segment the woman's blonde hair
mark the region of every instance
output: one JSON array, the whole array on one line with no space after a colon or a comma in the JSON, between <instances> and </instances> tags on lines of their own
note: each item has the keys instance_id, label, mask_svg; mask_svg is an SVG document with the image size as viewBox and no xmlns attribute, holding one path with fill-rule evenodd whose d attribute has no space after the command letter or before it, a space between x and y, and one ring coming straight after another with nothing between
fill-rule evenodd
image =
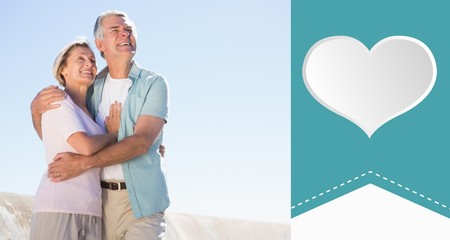
<instances>
[{"instance_id":1,"label":"woman's blonde hair","mask_svg":"<svg viewBox=\"0 0 450 240\"><path fill-rule=\"evenodd\" d=\"M78 37L77 39L71 42L62 49L56 58L54 62L53 69L53 74L56 79L59 83L60 85L64 86L66 85L66 81L62 73L61 72L63 69L67 64L67 59L73 50L77 47L85 47L91 50L92 51L88 42L86 38L84 37Z\"/></svg>"}]
</instances>

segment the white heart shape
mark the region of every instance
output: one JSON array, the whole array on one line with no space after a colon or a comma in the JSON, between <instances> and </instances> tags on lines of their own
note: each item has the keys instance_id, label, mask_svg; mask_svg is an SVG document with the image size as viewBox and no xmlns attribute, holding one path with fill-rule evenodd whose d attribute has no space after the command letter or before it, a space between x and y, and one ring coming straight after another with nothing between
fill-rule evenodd
<instances>
[{"instance_id":1,"label":"white heart shape","mask_svg":"<svg viewBox=\"0 0 450 240\"><path fill-rule=\"evenodd\" d=\"M414 38L403 36L391 36L380 41L370 50L358 40L345 36L334 36L320 40L310 48L305 58L303 66L303 79L308 90L315 99L328 109L350 120L362 129L370 138L375 131L385 123L411 109L421 102L429 93L435 84L437 70L435 59L429 48L422 42Z\"/></svg>"}]
</instances>

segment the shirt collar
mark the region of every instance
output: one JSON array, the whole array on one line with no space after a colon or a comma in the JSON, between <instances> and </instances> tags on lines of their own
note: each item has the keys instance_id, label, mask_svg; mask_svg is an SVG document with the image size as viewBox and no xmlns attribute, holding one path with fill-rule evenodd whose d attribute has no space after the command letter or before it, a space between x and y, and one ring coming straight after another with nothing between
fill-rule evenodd
<instances>
[{"instance_id":1,"label":"shirt collar","mask_svg":"<svg viewBox=\"0 0 450 240\"><path fill-rule=\"evenodd\" d=\"M132 64L128 78L132 80L133 83L139 76L141 72L141 69L139 65L133 60L132 59ZM107 65L98 75L97 78L99 78L105 80L108 73L109 73L109 69Z\"/></svg>"},{"instance_id":2,"label":"shirt collar","mask_svg":"<svg viewBox=\"0 0 450 240\"><path fill-rule=\"evenodd\" d=\"M128 78L131 79L134 84L134 82L137 78L138 80L139 74L140 76L141 69L139 65L133 60L132 59L132 64Z\"/></svg>"}]
</instances>

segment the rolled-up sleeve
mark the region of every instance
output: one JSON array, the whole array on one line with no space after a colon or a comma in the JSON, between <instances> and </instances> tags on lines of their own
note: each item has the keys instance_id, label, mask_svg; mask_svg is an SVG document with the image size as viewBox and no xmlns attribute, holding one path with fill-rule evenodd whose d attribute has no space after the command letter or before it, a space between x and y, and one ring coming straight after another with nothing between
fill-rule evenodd
<instances>
[{"instance_id":1,"label":"rolled-up sleeve","mask_svg":"<svg viewBox=\"0 0 450 240\"><path fill-rule=\"evenodd\" d=\"M153 80L146 97L141 110L141 115L149 115L158 117L165 120L167 123L169 108L169 97L168 86L167 82L164 77L160 76L156 76Z\"/></svg>"}]
</instances>

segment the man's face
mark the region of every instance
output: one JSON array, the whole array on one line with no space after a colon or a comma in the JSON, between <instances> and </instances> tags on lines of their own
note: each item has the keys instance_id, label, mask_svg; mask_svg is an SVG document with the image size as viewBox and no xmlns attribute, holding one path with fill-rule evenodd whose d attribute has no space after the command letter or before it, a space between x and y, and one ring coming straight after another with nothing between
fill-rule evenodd
<instances>
[{"instance_id":1,"label":"man's face","mask_svg":"<svg viewBox=\"0 0 450 240\"><path fill-rule=\"evenodd\" d=\"M105 59L120 59L121 57L125 57L129 59L133 58L136 50L136 41L133 27L129 24L125 18L117 16L109 16L104 18L102 23L104 36L103 35L103 39L96 40L96 44L99 50L104 52Z\"/></svg>"}]
</instances>

